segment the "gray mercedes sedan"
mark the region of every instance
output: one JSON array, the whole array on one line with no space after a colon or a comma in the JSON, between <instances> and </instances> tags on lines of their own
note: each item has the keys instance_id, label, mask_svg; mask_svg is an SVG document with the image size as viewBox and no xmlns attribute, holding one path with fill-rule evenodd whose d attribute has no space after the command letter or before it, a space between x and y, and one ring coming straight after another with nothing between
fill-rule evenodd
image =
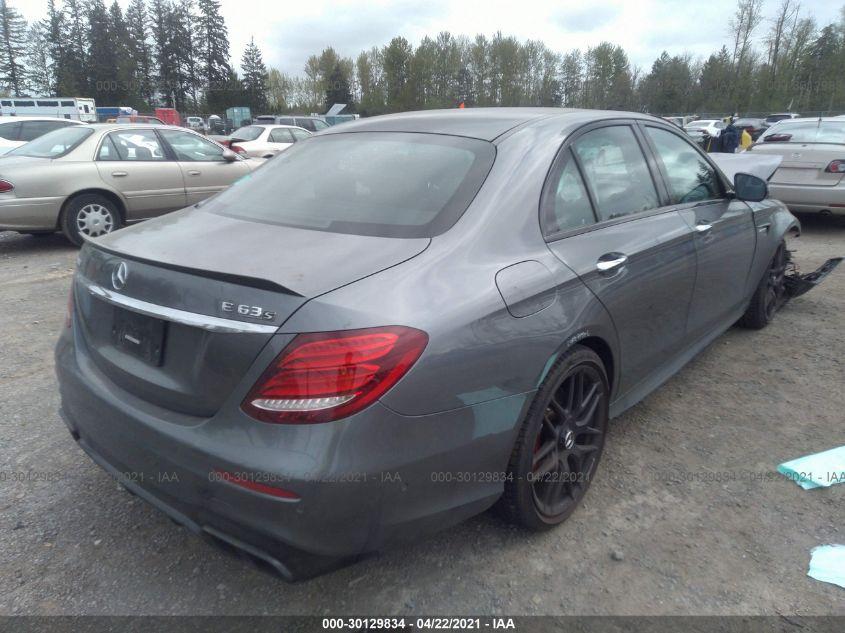
<instances>
[{"instance_id":1,"label":"gray mercedes sedan","mask_svg":"<svg viewBox=\"0 0 845 633\"><path fill-rule=\"evenodd\" d=\"M782 203L766 199L766 180L738 171L731 182L682 130L655 117L624 112L501 108L404 113L345 124L298 143L245 180L203 203L88 242L82 247L71 292L66 326L55 349L63 417L78 445L128 489L193 531L293 578L306 577L381 548L454 524L495 505L508 519L534 530L549 529L573 514L597 471L610 419L640 401L734 323L763 328L786 299L817 283L826 270L806 279L793 273L783 237L800 226Z\"/></svg>"}]
</instances>

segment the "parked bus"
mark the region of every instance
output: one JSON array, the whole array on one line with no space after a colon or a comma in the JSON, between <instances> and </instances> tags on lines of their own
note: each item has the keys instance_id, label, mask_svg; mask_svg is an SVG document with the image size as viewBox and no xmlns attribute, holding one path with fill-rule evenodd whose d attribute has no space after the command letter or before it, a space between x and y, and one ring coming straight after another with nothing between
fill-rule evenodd
<instances>
[{"instance_id":1,"label":"parked bus","mask_svg":"<svg viewBox=\"0 0 845 633\"><path fill-rule=\"evenodd\" d=\"M6 98L0 99L0 116L43 116L76 120L87 122L97 122L97 117L94 99L85 98L44 97L42 98Z\"/></svg>"}]
</instances>

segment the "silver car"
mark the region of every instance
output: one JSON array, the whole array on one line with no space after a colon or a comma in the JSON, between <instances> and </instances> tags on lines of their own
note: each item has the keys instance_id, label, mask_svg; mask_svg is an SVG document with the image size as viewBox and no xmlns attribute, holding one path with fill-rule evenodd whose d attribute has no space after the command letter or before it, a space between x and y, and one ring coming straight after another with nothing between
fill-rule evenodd
<instances>
[{"instance_id":1,"label":"silver car","mask_svg":"<svg viewBox=\"0 0 845 633\"><path fill-rule=\"evenodd\" d=\"M88 242L81 251L66 322L55 352L62 413L74 439L99 464L132 491L199 535L265 562L290 579L313 574L359 555L451 525L495 505L509 520L537 531L551 528L572 515L596 473L610 420L641 400L738 320L750 328L764 327L787 298L813 286L836 262L807 279L791 274L784 236L800 226L783 204L766 198L766 181L739 171L731 183L681 129L657 118L632 113L558 109L484 108L406 113L343 124L293 145L248 180L197 206Z\"/></svg>"},{"instance_id":2,"label":"silver car","mask_svg":"<svg viewBox=\"0 0 845 633\"><path fill-rule=\"evenodd\" d=\"M781 120L767 130L756 144L749 149L755 154L782 156L782 163L770 180L770 196L783 202L793 211L845 215L845 119L836 117Z\"/></svg>"},{"instance_id":3,"label":"silver car","mask_svg":"<svg viewBox=\"0 0 845 633\"><path fill-rule=\"evenodd\" d=\"M0 159L0 229L39 234L61 231L75 244L81 244L85 237L97 237L113 231L123 225L156 216L197 203L224 189L262 164L260 160L246 159L195 132L178 127L129 124L88 124L68 127L53 131L11 151Z\"/></svg>"}]
</instances>

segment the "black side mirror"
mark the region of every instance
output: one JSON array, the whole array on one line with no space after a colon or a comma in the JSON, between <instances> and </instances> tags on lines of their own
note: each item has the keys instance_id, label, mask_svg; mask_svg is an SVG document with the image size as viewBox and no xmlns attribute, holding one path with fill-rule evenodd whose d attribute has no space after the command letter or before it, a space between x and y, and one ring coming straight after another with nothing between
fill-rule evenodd
<instances>
[{"instance_id":1,"label":"black side mirror","mask_svg":"<svg viewBox=\"0 0 845 633\"><path fill-rule=\"evenodd\" d=\"M737 199L750 202L759 202L765 199L768 194L768 187L766 181L758 177L751 174L739 172L734 175L734 188Z\"/></svg>"}]
</instances>

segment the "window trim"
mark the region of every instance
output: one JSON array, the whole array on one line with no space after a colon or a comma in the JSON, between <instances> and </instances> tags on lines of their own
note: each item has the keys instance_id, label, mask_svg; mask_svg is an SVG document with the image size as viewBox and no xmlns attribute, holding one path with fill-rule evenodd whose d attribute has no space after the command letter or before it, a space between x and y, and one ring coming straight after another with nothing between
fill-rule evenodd
<instances>
[{"instance_id":1,"label":"window trim","mask_svg":"<svg viewBox=\"0 0 845 633\"><path fill-rule=\"evenodd\" d=\"M716 164L712 160L701 148L689 138L685 138L683 134L677 133L670 128L651 121L639 121L638 124L643 138L655 160L655 166L666 191L666 203L680 210L702 205L723 201L729 198L732 191L732 187ZM645 130L649 127L664 130L680 138L682 142L687 142L706 162L716 173L722 189L722 196L718 198L683 203L679 202L672 202L672 194L668 184L669 180L662 161L653 142Z\"/></svg>"},{"instance_id":2,"label":"window trim","mask_svg":"<svg viewBox=\"0 0 845 633\"><path fill-rule=\"evenodd\" d=\"M539 203L539 215L541 232L546 243L552 243L559 240L652 216L667 213L675 210L677 205L667 205L667 192L661 175L655 171L656 165L650 146L645 145L636 119L621 118L617 119L609 119L587 123L570 134L559 147L544 181ZM600 220L591 186L583 174L583 170L576 153L570 149L581 136L598 129L617 126L626 126L630 128L642 153L658 198L658 207L607 220ZM565 165L567 151L575 160L592 205L594 216L598 219L593 225L560 231L549 231L546 220L547 206L553 198L551 192Z\"/></svg>"}]
</instances>

